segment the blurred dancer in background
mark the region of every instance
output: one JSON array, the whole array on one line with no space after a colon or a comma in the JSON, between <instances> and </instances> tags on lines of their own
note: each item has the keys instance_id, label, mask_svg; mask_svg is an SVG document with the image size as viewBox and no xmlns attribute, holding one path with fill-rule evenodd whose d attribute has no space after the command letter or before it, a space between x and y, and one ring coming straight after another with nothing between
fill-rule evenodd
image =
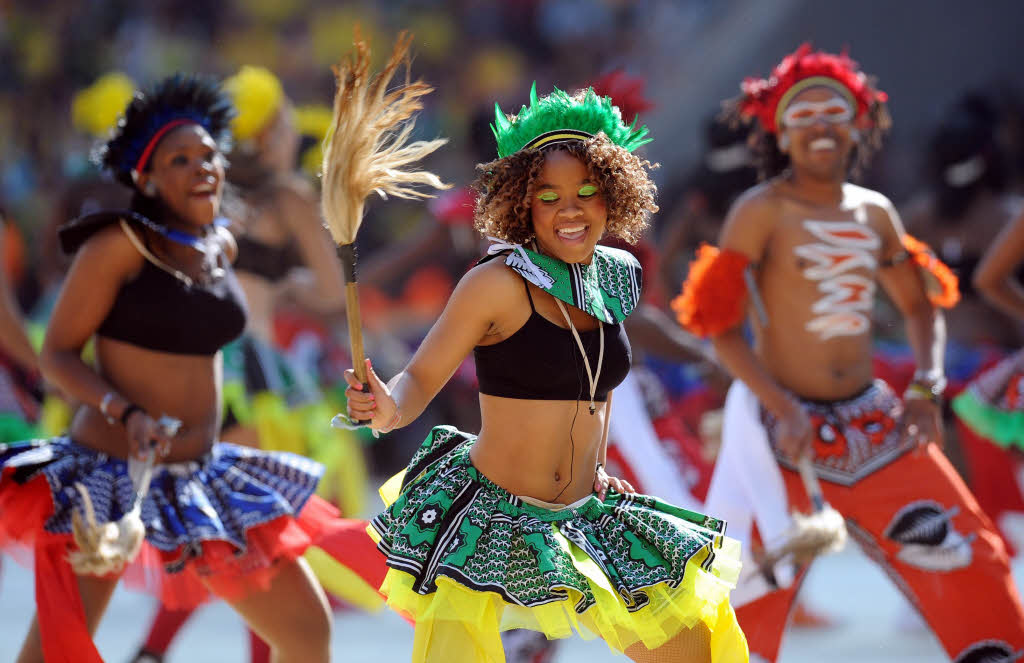
<instances>
[{"instance_id":1,"label":"blurred dancer in background","mask_svg":"<svg viewBox=\"0 0 1024 663\"><path fill-rule=\"evenodd\" d=\"M1003 489L1015 489L1018 502L1024 487L1024 462L1021 455L1024 450L1024 349L1018 351L980 375L953 401L953 408L961 420L971 431L991 444L1006 451L998 462L999 472L993 476L989 473L975 477L981 485L1002 479ZM973 276L974 285L989 302L1006 315L1020 320L1024 319L1024 290L1019 279L1019 268L1024 259L1024 213L1006 225L993 242L982 258ZM995 513L1001 516L1005 506Z\"/></svg>"},{"instance_id":2,"label":"blurred dancer in background","mask_svg":"<svg viewBox=\"0 0 1024 663\"><path fill-rule=\"evenodd\" d=\"M338 521L335 509L313 495L322 467L298 455L260 451L217 441L221 424L220 349L243 332L248 312L230 263L236 251L232 236L215 224L220 207L231 106L213 83L178 74L135 96L102 154L103 165L133 192L132 210L84 216L62 229L62 246L76 255L47 331L41 362L47 378L81 404L67 436L5 450L0 456L0 532L35 549L37 615L18 661L101 661L91 639L121 574L117 562L86 573L108 548L84 549L97 533L136 513L146 534L139 558L126 574L150 587L168 605L185 608L207 599L210 592L227 600L273 647L278 661L328 661L331 622L325 596L300 555ZM161 457L138 511L129 458ZM80 356L84 343L96 336L97 368L85 364ZM72 534L72 516L83 510L105 528L93 531L89 519ZM181 429L172 436L156 422L164 414L180 420ZM77 576L68 560L70 551L82 570Z\"/></svg>"},{"instance_id":3,"label":"blurred dancer in background","mask_svg":"<svg viewBox=\"0 0 1024 663\"><path fill-rule=\"evenodd\" d=\"M246 333L223 348L225 416L221 440L274 451L287 451L308 456L326 467L316 492L339 506L346 515L360 514L367 489L365 465L359 443L351 432L330 428L332 411L313 375L295 367L275 341L274 317L283 302L325 317L341 312L343 305L342 277L334 250L321 221L315 191L296 170L299 141L293 122L292 108L276 75L261 67L245 67L224 82L224 89L238 113L230 124L235 143L226 177L233 199L227 212L238 219L233 225L239 254L233 265L248 304L249 315ZM192 611L174 611L162 606L136 659L138 663L161 660ZM330 563L330 558L319 554L310 561L323 585L360 606L369 599L379 605L375 592ZM266 646L250 631L253 663L264 663L270 654ZM364 539L367 554L374 555L369 538Z\"/></svg>"},{"instance_id":4,"label":"blurred dancer in background","mask_svg":"<svg viewBox=\"0 0 1024 663\"><path fill-rule=\"evenodd\" d=\"M42 397L42 387L37 356L26 331L23 315L14 292L13 282L18 272L16 263L24 260L24 247L17 229L6 216L4 210L0 207L0 319L0 443L24 439L35 436L37 432L35 424L39 416Z\"/></svg>"},{"instance_id":5,"label":"blurred dancer in background","mask_svg":"<svg viewBox=\"0 0 1024 663\"><path fill-rule=\"evenodd\" d=\"M947 361L952 393L958 393L967 382L1022 345L1021 329L1003 307L993 307L973 284L983 254L998 234L1024 210L1024 199L1007 191L1010 176L1008 161L995 134L1001 122L997 103L986 95L972 93L960 98L945 116L929 141L927 156L928 191L907 206L907 228L927 241L960 277L962 300L946 317L951 341ZM961 418L951 417L947 431L952 433L945 452L964 470L969 484L983 510L995 521L1011 554L1024 542L1020 525L1024 516L1024 498L1016 471L1017 461L1002 447L981 436Z\"/></svg>"},{"instance_id":6,"label":"blurred dancer in background","mask_svg":"<svg viewBox=\"0 0 1024 663\"><path fill-rule=\"evenodd\" d=\"M708 494L707 508L727 516L745 543L755 522L765 545L777 546L790 528L789 509L807 510L810 501L794 467L807 454L823 481L824 498L844 515L850 535L890 576L927 621L950 656L961 662L1000 652L1008 657L1024 648L1024 610L1011 578L1006 553L991 523L941 451L940 400L945 384L942 359L946 337L940 307L956 303L956 278L917 241L905 233L892 204L881 194L847 183L849 170L865 165L889 126L884 96L848 57L814 52L806 44L777 65L769 79L747 79L732 109L735 119L756 122L760 171L767 181L743 195L729 213L717 247L703 246L675 307L684 326L713 339L719 359L736 376L726 404L722 449ZM784 590L770 586L771 575L787 585L789 567L761 576L757 562L748 559L746 582L737 590L738 615L757 660L775 661L792 602L806 569ZM870 317L879 282L904 318L917 369L902 402L887 384L873 378ZM749 346L741 327L750 307L755 347Z\"/></svg>"}]
</instances>

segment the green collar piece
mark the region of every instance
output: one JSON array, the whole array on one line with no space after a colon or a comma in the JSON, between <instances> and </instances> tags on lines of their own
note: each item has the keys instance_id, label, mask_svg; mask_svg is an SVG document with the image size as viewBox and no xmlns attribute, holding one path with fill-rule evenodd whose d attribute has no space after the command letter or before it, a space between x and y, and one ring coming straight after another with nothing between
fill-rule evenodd
<instances>
[{"instance_id":1,"label":"green collar piece","mask_svg":"<svg viewBox=\"0 0 1024 663\"><path fill-rule=\"evenodd\" d=\"M640 146L650 142L646 125L638 128L636 118L630 126L624 122L618 107L613 104L611 98L598 96L590 87L581 100L557 88L550 94L539 99L534 81L530 94L530 106L524 106L515 117L508 118L496 103L495 110L495 122L492 127L497 143L499 159L524 149L537 149L549 143L575 139L582 140L603 132L611 142L631 152Z\"/></svg>"},{"instance_id":2,"label":"green collar piece","mask_svg":"<svg viewBox=\"0 0 1024 663\"><path fill-rule=\"evenodd\" d=\"M633 312L639 300L642 284L642 271L639 262L626 251L598 245L590 264L575 263L569 264L516 244L510 244L491 238L494 242L488 250L489 256L505 253L504 263L528 281L556 298L580 309L597 319L609 324L620 323Z\"/></svg>"}]
</instances>

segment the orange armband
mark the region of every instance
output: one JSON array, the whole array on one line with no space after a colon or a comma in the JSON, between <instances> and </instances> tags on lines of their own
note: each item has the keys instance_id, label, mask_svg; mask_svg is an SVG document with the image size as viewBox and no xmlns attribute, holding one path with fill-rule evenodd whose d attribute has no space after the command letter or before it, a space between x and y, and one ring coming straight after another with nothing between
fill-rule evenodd
<instances>
[{"instance_id":1,"label":"orange armband","mask_svg":"<svg viewBox=\"0 0 1024 663\"><path fill-rule=\"evenodd\" d=\"M923 279L926 294L933 305L940 308L952 308L960 299L958 279L948 266L938 259L928 246L923 242L908 234L904 234L900 241L917 268Z\"/></svg>"},{"instance_id":2,"label":"orange armband","mask_svg":"<svg viewBox=\"0 0 1024 663\"><path fill-rule=\"evenodd\" d=\"M671 305L681 325L690 332L701 337L718 335L740 324L745 317L747 288L743 272L750 263L749 257L740 252L728 249L722 250L703 243L698 250L697 259L691 263L689 274L679 295L673 299Z\"/></svg>"}]
</instances>

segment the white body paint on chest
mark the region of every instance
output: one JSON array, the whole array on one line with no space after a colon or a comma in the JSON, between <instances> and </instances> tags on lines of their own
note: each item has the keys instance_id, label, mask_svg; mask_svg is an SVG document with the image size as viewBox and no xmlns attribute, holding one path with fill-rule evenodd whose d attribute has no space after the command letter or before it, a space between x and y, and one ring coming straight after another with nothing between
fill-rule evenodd
<instances>
[{"instance_id":1,"label":"white body paint on chest","mask_svg":"<svg viewBox=\"0 0 1024 663\"><path fill-rule=\"evenodd\" d=\"M812 263L803 270L803 277L819 282L818 289L824 295L811 306L815 316L804 327L817 335L823 340L839 336L852 336L867 333L870 328L869 313L873 305L876 286L873 279L848 272L861 268L874 272L877 267L875 255L881 244L878 235L866 224L855 222L805 220L803 227L821 241L795 246L794 254Z\"/></svg>"}]
</instances>

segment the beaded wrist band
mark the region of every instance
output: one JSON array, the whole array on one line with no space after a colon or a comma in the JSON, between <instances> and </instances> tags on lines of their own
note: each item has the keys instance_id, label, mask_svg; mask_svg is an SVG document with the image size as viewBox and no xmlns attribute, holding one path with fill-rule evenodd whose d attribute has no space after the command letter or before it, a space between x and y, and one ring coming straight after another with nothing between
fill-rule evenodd
<instances>
[{"instance_id":1,"label":"beaded wrist band","mask_svg":"<svg viewBox=\"0 0 1024 663\"><path fill-rule=\"evenodd\" d=\"M927 400L936 404L941 404L942 398L941 394L936 392L935 388L916 382L912 382L907 388L903 396L904 400Z\"/></svg>"},{"instance_id":2,"label":"beaded wrist band","mask_svg":"<svg viewBox=\"0 0 1024 663\"><path fill-rule=\"evenodd\" d=\"M116 396L113 391L108 391L103 397L99 406L100 411L104 416L109 424L114 425L117 421L109 412L109 406Z\"/></svg>"}]
</instances>

